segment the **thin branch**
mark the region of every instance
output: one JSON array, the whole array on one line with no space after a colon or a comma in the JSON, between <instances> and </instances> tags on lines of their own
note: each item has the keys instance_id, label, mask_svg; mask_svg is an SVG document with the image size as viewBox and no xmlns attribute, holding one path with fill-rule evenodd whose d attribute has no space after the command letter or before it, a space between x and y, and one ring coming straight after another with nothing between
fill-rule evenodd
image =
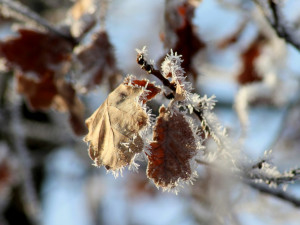
<instances>
[{"instance_id":1,"label":"thin branch","mask_svg":"<svg viewBox=\"0 0 300 225\"><path fill-rule=\"evenodd\" d=\"M285 173L280 176L275 177L271 177L266 175L260 174L246 174L245 177L252 180L261 180L266 183L269 184L273 183L274 184L278 185L283 184L294 182L299 180L300 176L300 169L294 169L296 170L292 170L289 172Z\"/></svg>"},{"instance_id":2,"label":"thin branch","mask_svg":"<svg viewBox=\"0 0 300 225\"><path fill-rule=\"evenodd\" d=\"M284 39L285 41L293 46L300 51L300 40L297 36L292 29L288 29L286 26L286 21L285 21L278 5L278 3L276 3L272 0L267 0L272 16L272 17L267 14L265 10L260 1L261 0L253 0L262 10L265 16L265 17L269 23L273 28L279 37Z\"/></svg>"},{"instance_id":3,"label":"thin branch","mask_svg":"<svg viewBox=\"0 0 300 225\"><path fill-rule=\"evenodd\" d=\"M248 185L257 190L260 192L270 195L271 195L287 202L293 203L292 204L296 207L300 207L300 199L285 192L283 190L271 188L265 185L259 184L252 182L248 182L244 181L244 183L248 184Z\"/></svg>"},{"instance_id":4,"label":"thin branch","mask_svg":"<svg viewBox=\"0 0 300 225\"><path fill-rule=\"evenodd\" d=\"M75 45L79 42L78 41L68 33L64 32L63 31L58 29L36 13L31 10L26 6L20 3L13 0L0 0L0 6L7 7L8 10L10 10L31 20L43 27L49 31L66 40L70 42L74 45Z\"/></svg>"},{"instance_id":5,"label":"thin branch","mask_svg":"<svg viewBox=\"0 0 300 225\"><path fill-rule=\"evenodd\" d=\"M137 62L141 67L141 68L149 74L151 74L158 78L164 85L165 86L169 88L174 92L176 91L176 84L174 83L170 83L170 81L166 78L164 77L160 71L155 69L152 64L149 64L146 59L145 59L143 54L138 54L137 57Z\"/></svg>"}]
</instances>

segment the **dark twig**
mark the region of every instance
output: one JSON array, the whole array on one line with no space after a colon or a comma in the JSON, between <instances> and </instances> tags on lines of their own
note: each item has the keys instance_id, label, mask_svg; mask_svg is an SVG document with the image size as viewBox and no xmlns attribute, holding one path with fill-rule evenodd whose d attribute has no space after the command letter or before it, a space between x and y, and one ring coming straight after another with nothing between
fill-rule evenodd
<instances>
[{"instance_id":1,"label":"dark twig","mask_svg":"<svg viewBox=\"0 0 300 225\"><path fill-rule=\"evenodd\" d=\"M287 24L284 20L283 16L278 5L278 3L276 3L272 0L267 0L269 5L272 16L271 18L267 13L266 13L264 8L260 2L259 0L253 0L255 1L257 5L259 5L262 10L263 11L266 18L269 23L273 28L279 37L284 39L285 41L293 46L300 51L300 40L293 31L293 30L287 28L286 25Z\"/></svg>"},{"instance_id":2,"label":"dark twig","mask_svg":"<svg viewBox=\"0 0 300 225\"><path fill-rule=\"evenodd\" d=\"M151 74L158 78L164 85L164 86L169 87L174 93L176 90L176 85L175 83L171 83L168 79L163 76L160 71L155 69L153 66L154 65L149 64L146 59L145 59L143 54L138 54L137 58L137 62L141 67L144 70L149 74Z\"/></svg>"},{"instance_id":3,"label":"dark twig","mask_svg":"<svg viewBox=\"0 0 300 225\"><path fill-rule=\"evenodd\" d=\"M36 13L31 10L26 6L20 3L13 0L0 0L0 7L2 5L8 9L6 10L10 10L33 21L43 27L49 31L66 40L70 42L74 45L75 45L79 42L67 32L63 32L63 31L58 29Z\"/></svg>"},{"instance_id":4,"label":"dark twig","mask_svg":"<svg viewBox=\"0 0 300 225\"><path fill-rule=\"evenodd\" d=\"M252 182L244 182L253 188L259 191L259 192L274 196L287 202L293 203L292 204L296 207L300 207L300 199L285 192L284 191L277 188L278 189L271 188L265 185L259 184Z\"/></svg>"}]
</instances>

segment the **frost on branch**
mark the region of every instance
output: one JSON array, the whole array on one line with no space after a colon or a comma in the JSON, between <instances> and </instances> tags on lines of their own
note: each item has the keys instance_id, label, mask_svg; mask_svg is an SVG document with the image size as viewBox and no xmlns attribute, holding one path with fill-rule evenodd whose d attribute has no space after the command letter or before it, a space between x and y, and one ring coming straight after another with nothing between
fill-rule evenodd
<instances>
[{"instance_id":1,"label":"frost on branch","mask_svg":"<svg viewBox=\"0 0 300 225\"><path fill-rule=\"evenodd\" d=\"M149 160L148 163L147 174L149 178L151 178L158 187L162 187L164 190L168 190L177 186L181 182L189 182L196 175L195 168L195 164L194 160L202 147L185 115L175 109L171 110L162 106L160 109L160 113L155 126L153 136L153 142L150 143L149 153L147 155Z\"/></svg>"},{"instance_id":2,"label":"frost on branch","mask_svg":"<svg viewBox=\"0 0 300 225\"><path fill-rule=\"evenodd\" d=\"M151 90L147 90L147 86L144 81L139 81L130 76L125 79L125 82L120 85L112 92L101 106L86 121L89 132L84 139L87 142L89 142L89 155L94 161L96 166L104 166L110 170L116 171L120 170L125 166L129 165L133 162L135 154L140 153L144 147L144 141L140 135L149 123L149 116L146 111L143 102L144 98L140 96L147 96L148 92L152 96Z\"/></svg>"},{"instance_id":3,"label":"frost on branch","mask_svg":"<svg viewBox=\"0 0 300 225\"><path fill-rule=\"evenodd\" d=\"M171 77L171 83L176 84L175 100L179 100L182 101L186 99L190 93L191 89L192 91L192 86L190 82L185 81L186 77L184 76L185 72L181 65L182 61L183 63L182 55L177 55L176 51L174 54L172 50L171 50L169 55L168 53L165 59L162 63L161 67L163 75L167 78Z\"/></svg>"}]
</instances>

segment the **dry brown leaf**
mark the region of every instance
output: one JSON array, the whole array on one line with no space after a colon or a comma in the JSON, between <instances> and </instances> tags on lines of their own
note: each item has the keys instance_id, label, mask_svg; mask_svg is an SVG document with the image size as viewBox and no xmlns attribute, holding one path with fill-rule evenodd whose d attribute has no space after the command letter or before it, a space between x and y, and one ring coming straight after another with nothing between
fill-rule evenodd
<instances>
[{"instance_id":1,"label":"dry brown leaf","mask_svg":"<svg viewBox=\"0 0 300 225\"><path fill-rule=\"evenodd\" d=\"M131 86L125 84L121 84L111 93L105 101L86 121L89 132L84 139L87 142L89 142L89 155L94 161L96 166L104 166L109 169L116 171L127 165L131 164L135 154L141 152L144 144L142 139L138 133L148 124L148 116L144 109L139 105L138 100L143 91L143 87Z\"/></svg>"},{"instance_id":2,"label":"dry brown leaf","mask_svg":"<svg viewBox=\"0 0 300 225\"><path fill-rule=\"evenodd\" d=\"M177 111L172 113L163 106L160 109L160 113L154 129L153 140L154 140L150 145L150 154L148 154L148 164L147 173L148 177L152 179L157 186L167 189L173 188L177 186L179 181L189 181L191 178L193 173L190 162L197 154L198 150L193 132L183 114Z\"/></svg>"},{"instance_id":3,"label":"dry brown leaf","mask_svg":"<svg viewBox=\"0 0 300 225\"><path fill-rule=\"evenodd\" d=\"M46 33L38 31L27 29L19 29L19 36L8 40L5 42L0 42L0 56L3 56L6 60L9 66L16 68L18 68L23 72L35 72L38 78L42 78L46 74L53 73L64 70L65 66L71 59L71 53L73 46L68 42L62 38L50 33Z\"/></svg>"}]
</instances>

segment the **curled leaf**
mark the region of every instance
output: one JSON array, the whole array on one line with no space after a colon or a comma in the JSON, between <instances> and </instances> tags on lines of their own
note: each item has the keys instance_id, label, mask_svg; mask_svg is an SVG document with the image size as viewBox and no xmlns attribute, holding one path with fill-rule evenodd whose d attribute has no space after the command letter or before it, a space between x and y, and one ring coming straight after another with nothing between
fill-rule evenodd
<instances>
[{"instance_id":1,"label":"curled leaf","mask_svg":"<svg viewBox=\"0 0 300 225\"><path fill-rule=\"evenodd\" d=\"M144 91L142 87L123 84L121 84L112 92L101 106L93 113L91 117L86 120L86 124L88 128L89 132L84 139L87 142L89 142L89 155L94 161L96 166L104 166L108 169L115 171L119 170L128 165L131 164L134 158L135 154L142 151L144 144L142 139L138 133L148 124L148 115L138 102L139 98Z\"/></svg>"},{"instance_id":2,"label":"curled leaf","mask_svg":"<svg viewBox=\"0 0 300 225\"><path fill-rule=\"evenodd\" d=\"M198 149L194 133L184 115L178 111L172 113L163 106L160 109L160 113L154 129L153 141L150 146L148 157L149 158L147 172L148 177L152 179L156 185L165 189L168 189L176 187L180 181L189 181L192 177L193 173L191 165L193 158L197 155Z\"/></svg>"}]
</instances>

